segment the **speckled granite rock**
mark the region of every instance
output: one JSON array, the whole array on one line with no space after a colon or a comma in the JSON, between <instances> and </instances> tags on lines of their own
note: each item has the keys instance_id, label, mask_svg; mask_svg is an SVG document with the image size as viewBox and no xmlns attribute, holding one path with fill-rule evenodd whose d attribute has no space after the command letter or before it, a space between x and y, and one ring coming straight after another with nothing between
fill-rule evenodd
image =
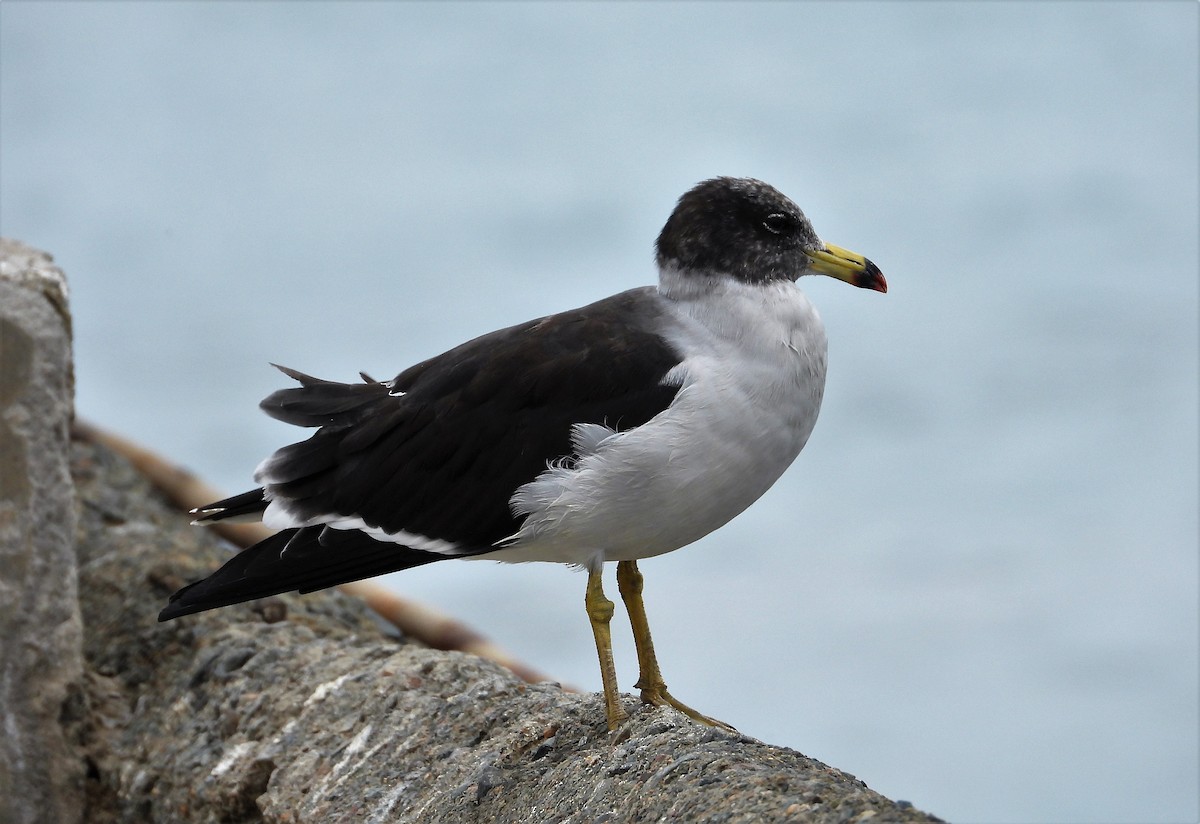
<instances>
[{"instance_id":1,"label":"speckled granite rock","mask_svg":"<svg viewBox=\"0 0 1200 824\"><path fill-rule=\"evenodd\" d=\"M71 332L65 277L48 255L12 240L0 239L0 719L0 820L6 824L50 821L67 823L80 820L83 807L83 763L62 730L61 719L77 696L82 675L81 632L75 589L75 563L72 541L75 517L74 498L68 467L68 435L73 403Z\"/></svg>"}]
</instances>

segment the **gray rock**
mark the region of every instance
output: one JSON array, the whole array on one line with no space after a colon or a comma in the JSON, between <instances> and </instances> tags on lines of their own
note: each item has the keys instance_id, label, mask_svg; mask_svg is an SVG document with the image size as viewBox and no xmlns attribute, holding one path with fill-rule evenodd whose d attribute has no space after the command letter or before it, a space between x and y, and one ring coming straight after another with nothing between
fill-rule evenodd
<instances>
[{"instance_id":1,"label":"gray rock","mask_svg":"<svg viewBox=\"0 0 1200 824\"><path fill-rule=\"evenodd\" d=\"M76 593L76 572L72 538L75 525L74 495L69 471L68 438L73 400L70 320L65 279L49 255L8 239L0 239L0 712L4 721L0 742L0 822L79 822L83 809L83 763L60 723L76 709L82 675L81 630Z\"/></svg>"}]
</instances>

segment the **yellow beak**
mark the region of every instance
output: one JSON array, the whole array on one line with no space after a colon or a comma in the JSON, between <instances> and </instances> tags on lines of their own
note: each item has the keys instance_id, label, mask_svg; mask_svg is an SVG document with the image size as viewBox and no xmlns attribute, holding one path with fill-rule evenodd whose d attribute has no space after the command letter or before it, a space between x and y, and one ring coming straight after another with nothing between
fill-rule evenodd
<instances>
[{"instance_id":1,"label":"yellow beak","mask_svg":"<svg viewBox=\"0 0 1200 824\"><path fill-rule=\"evenodd\" d=\"M862 255L831 244L826 244L824 249L816 250L805 250L812 262L810 269L815 272L833 277L858 287L887 293L886 281L880 269L872 262Z\"/></svg>"}]
</instances>

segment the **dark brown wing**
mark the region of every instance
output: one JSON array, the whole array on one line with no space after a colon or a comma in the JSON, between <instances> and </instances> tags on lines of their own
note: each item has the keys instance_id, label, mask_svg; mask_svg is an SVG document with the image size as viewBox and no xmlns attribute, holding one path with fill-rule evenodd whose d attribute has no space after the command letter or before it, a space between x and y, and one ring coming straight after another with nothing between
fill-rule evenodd
<instances>
[{"instance_id":1,"label":"dark brown wing","mask_svg":"<svg viewBox=\"0 0 1200 824\"><path fill-rule=\"evenodd\" d=\"M634 290L592 305L485 335L406 370L392 382L348 385L322 381L289 371L303 386L274 393L261 406L274 417L300 425L321 427L309 440L279 450L267 463L263 480L273 498L282 499L299 523L353 516L390 533L402 531L453 543L465 551L488 551L520 526L508 506L511 493L546 469L549 462L571 457L571 426L591 422L625 431L646 422L670 405L679 387L663 383L667 372L680 361L676 353L653 331L655 299L652 290Z\"/></svg>"},{"instance_id":2,"label":"dark brown wing","mask_svg":"<svg viewBox=\"0 0 1200 824\"><path fill-rule=\"evenodd\" d=\"M497 550L495 543L517 531L520 524L508 505L513 492L545 470L550 462L571 458L571 431L574 424L593 423L624 431L645 423L670 405L679 387L664 380L680 357L655 330L659 317L654 289L629 291L588 306L491 333L414 366L388 382L336 383L282 369L302 386L274 392L261 405L273 417L295 425L319 428L308 440L279 449L264 465L259 481L299 524L354 518L391 534L403 532L453 544L461 556ZM326 530L316 525L267 540L239 554L211 577L176 593L161 619L296 589L307 591L451 557L376 539L358 530ZM201 509L201 520L243 515L266 507L260 491L252 491Z\"/></svg>"}]
</instances>

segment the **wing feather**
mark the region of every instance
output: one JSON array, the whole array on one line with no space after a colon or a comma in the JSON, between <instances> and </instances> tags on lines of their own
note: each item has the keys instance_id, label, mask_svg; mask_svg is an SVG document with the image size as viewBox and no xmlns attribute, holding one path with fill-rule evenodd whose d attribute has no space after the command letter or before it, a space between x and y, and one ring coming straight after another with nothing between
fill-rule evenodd
<instances>
[{"instance_id":1,"label":"wing feather","mask_svg":"<svg viewBox=\"0 0 1200 824\"><path fill-rule=\"evenodd\" d=\"M556 462L573 457L572 426L591 423L627 430L644 424L671 404L679 388L666 377L680 357L655 330L660 314L654 289L629 291L585 307L490 333L407 369L389 382L338 383L278 367L301 385L273 392L260 406L275 419L318 430L305 441L283 447L262 463L256 478L264 487L201 509L202 519L220 520L222 505L238 514L261 511L273 500L300 524L319 525L286 530L238 554L211 576L177 592L159 620L294 590L305 592L451 557L495 551L497 542L515 533L521 525L508 504L513 492ZM438 554L380 540L363 531L325 529L321 523L354 518L391 534L406 532L458 546L458 556Z\"/></svg>"},{"instance_id":2,"label":"wing feather","mask_svg":"<svg viewBox=\"0 0 1200 824\"><path fill-rule=\"evenodd\" d=\"M270 415L303 425L324 421L311 439L279 450L266 464L262 477L270 497L281 502L303 524L314 518L357 517L388 532L404 531L451 542L467 549L487 549L519 527L508 506L512 492L544 471L549 463L571 456L571 426L584 422L630 429L643 424L668 406L679 388L663 380L680 358L653 330L653 290L634 290L592 305L483 336L402 372L393 382L372 384L337 384L290 372L302 386L274 393L262 406Z\"/></svg>"}]
</instances>

